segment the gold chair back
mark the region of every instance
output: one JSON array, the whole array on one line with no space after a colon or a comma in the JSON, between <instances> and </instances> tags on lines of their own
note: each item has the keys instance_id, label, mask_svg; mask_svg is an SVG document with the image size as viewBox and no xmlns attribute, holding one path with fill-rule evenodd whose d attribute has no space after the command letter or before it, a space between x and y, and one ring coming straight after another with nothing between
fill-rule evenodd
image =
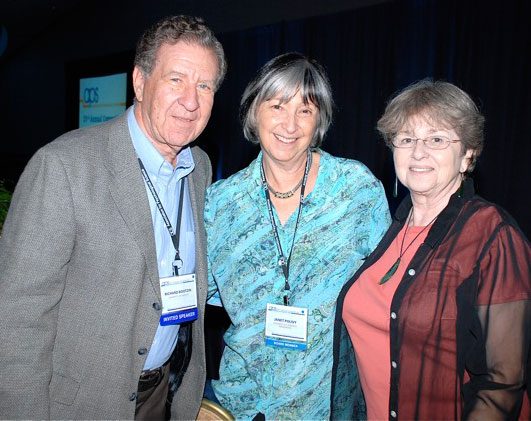
<instances>
[{"instance_id":1,"label":"gold chair back","mask_svg":"<svg viewBox=\"0 0 531 421\"><path fill-rule=\"evenodd\" d=\"M235 419L229 411L221 406L205 398L203 398L197 418L197 421L234 421Z\"/></svg>"}]
</instances>

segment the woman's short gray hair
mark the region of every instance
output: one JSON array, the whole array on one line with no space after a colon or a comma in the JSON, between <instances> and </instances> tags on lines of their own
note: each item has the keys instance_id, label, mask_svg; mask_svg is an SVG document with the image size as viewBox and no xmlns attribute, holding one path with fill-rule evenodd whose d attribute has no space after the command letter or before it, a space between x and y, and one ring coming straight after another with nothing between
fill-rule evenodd
<instances>
[{"instance_id":1,"label":"woman's short gray hair","mask_svg":"<svg viewBox=\"0 0 531 421\"><path fill-rule=\"evenodd\" d=\"M287 53L276 57L269 61L260 69L244 91L240 105L240 116L245 137L254 144L260 142L257 130L257 111L260 104L273 98L282 92L281 102L286 102L290 100L300 91L305 104L311 103L318 108L318 116L317 125L310 146L315 148L320 146L331 123L332 119L333 100L329 81L323 67L317 62L298 53Z\"/></svg>"},{"instance_id":2,"label":"woman's short gray hair","mask_svg":"<svg viewBox=\"0 0 531 421\"><path fill-rule=\"evenodd\" d=\"M166 44L175 45L177 42L182 41L192 44L196 44L213 52L217 59L218 65L217 79L215 85L215 91L219 88L225 76L227 69L227 65L222 45L217 39L214 34L201 18L184 15L177 15L164 18L149 28L143 33L138 42L134 61L134 65L138 67L144 76L149 76L154 69L158 50L162 44Z\"/></svg>"},{"instance_id":3,"label":"woman's short gray hair","mask_svg":"<svg viewBox=\"0 0 531 421\"><path fill-rule=\"evenodd\" d=\"M392 139L401 130L411 117L418 115L426 117L432 122L439 124L448 129L453 129L458 135L463 146L463 154L468 150L474 151L466 173L471 173L483 148L484 132L484 118L473 101L467 93L451 83L440 81L423 80L409 86L393 97L387 105L384 113L377 123L377 128L388 146L392 149Z\"/></svg>"}]
</instances>

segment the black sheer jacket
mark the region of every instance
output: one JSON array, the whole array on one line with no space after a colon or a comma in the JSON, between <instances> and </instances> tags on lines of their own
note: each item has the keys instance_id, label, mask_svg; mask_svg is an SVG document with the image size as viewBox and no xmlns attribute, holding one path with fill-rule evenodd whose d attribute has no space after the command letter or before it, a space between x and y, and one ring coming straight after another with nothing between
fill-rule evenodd
<instances>
[{"instance_id":1,"label":"black sheer jacket","mask_svg":"<svg viewBox=\"0 0 531 421\"><path fill-rule=\"evenodd\" d=\"M529 389L526 384L530 376L531 298L531 246L514 221L504 210L474 194L472 180L466 180L462 197L452 196L448 205L439 216L409 265L393 298L389 316L390 342L391 367L389 410L389 419L478 419L529 419ZM342 321L343 303L346 293L362 272L376 262L386 250L404 225L412 204L409 195L398 208L392 225L376 249L342 290L338 299L334 337L334 360L331 397L332 415L339 405L345 406L344 397L338 400L336 382L352 381L353 390L359 390L358 375L354 361L348 369L339 364L345 352L353 354L352 346L342 346L340 339L347 333ZM363 418L358 401L351 419Z\"/></svg>"}]
</instances>

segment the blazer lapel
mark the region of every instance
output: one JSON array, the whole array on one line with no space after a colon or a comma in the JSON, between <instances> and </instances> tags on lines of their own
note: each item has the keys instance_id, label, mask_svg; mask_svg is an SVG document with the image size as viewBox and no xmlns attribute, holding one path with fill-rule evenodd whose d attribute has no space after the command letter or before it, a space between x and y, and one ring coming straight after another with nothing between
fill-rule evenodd
<instances>
[{"instance_id":1,"label":"blazer lapel","mask_svg":"<svg viewBox=\"0 0 531 421\"><path fill-rule=\"evenodd\" d=\"M107 161L107 166L114 176L109 187L113 200L129 229L137 245L144 257L153 289L159 300L161 299L155 242L152 223L152 218L147 195L134 148L131 140L127 123L127 113L125 113L116 119L109 132Z\"/></svg>"},{"instance_id":2,"label":"blazer lapel","mask_svg":"<svg viewBox=\"0 0 531 421\"><path fill-rule=\"evenodd\" d=\"M206 279L206 272L205 261L203 255L206 249L203 224L204 225L203 214L204 198L205 192L203 187L205 184L205 180L199 180L198 177L204 173L203 168L205 164L199 154L193 153L195 168L188 178L191 203L194 221L196 248L196 272L198 280ZM203 282L198 282L197 286L199 290L197 295L201 296L207 293ZM194 152L193 147L191 152Z\"/></svg>"}]
</instances>

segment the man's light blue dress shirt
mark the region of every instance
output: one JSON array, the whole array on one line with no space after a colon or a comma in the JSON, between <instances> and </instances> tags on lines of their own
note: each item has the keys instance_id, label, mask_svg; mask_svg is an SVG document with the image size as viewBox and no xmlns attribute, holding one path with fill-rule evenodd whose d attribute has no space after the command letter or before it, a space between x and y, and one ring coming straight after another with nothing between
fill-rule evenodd
<instances>
[{"instance_id":1,"label":"man's light blue dress shirt","mask_svg":"<svg viewBox=\"0 0 531 421\"><path fill-rule=\"evenodd\" d=\"M194 168L193 158L189 147L182 149L178 155L176 168L166 161L142 131L134 115L134 106L128 110L128 124L130 133L137 155L141 160L166 212L175 232L177 232L178 227L176 227L180 188L180 180L192 172ZM175 257L175 249L168 230L151 194L146 184L146 189L152 216L157 255L159 278L173 276L173 269L172 264ZM195 269L195 244L193 216L189 193L188 182L185 178L184 189L184 198L180 237L179 253L184 265L179 272L180 275L193 273ZM144 366L144 370L149 370L162 366L170 357L177 342L179 325L163 326L159 325Z\"/></svg>"}]
</instances>

